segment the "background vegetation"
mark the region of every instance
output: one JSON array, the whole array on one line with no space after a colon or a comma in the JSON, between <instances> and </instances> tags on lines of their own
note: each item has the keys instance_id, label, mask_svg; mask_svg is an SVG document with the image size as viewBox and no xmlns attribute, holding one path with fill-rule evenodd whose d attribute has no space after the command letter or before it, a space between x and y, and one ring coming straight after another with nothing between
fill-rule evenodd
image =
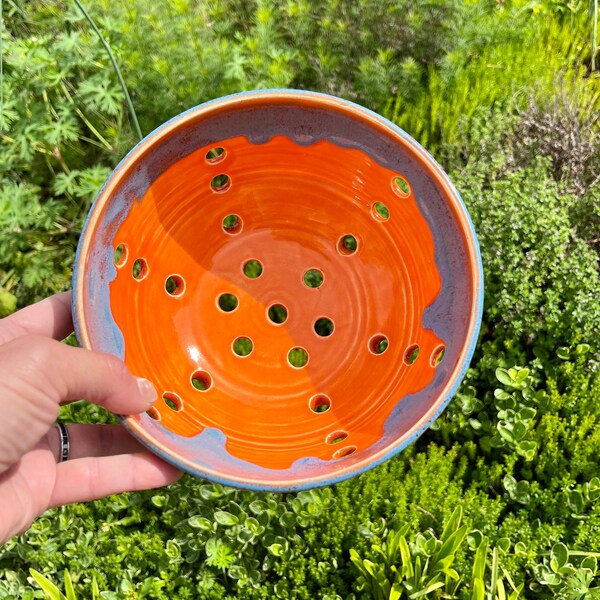
<instances>
[{"instance_id":1,"label":"background vegetation","mask_svg":"<svg viewBox=\"0 0 600 600\"><path fill-rule=\"evenodd\" d=\"M331 600L357 598L599 598L600 516L600 386L598 341L600 330L600 147L599 138L600 78L596 72L598 1L531 0L134 0L127 2L88 0L86 4L114 51L127 81L144 133L190 106L231 92L262 87L293 87L320 90L355 100L395 121L435 153L463 195L481 241L486 283L484 321L476 355L456 398L431 430L401 456L356 479L327 489L282 495L238 491L187 477L171 488L52 510L0 550L0 598L61 597L48 578L72 598L290 598ZM136 142L119 84L101 45L71 0L3 0L3 103L0 119L0 315L52 292L68 288L76 242L91 201L116 161ZM99 408L75 405L64 409L65 419L96 422L110 419Z\"/></svg>"}]
</instances>

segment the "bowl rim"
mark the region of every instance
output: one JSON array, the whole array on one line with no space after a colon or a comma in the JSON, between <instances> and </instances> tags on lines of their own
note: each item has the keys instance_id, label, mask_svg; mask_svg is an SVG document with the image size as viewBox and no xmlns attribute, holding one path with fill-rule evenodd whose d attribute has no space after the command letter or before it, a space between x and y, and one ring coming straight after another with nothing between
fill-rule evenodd
<instances>
[{"instance_id":1,"label":"bowl rim","mask_svg":"<svg viewBox=\"0 0 600 600\"><path fill-rule=\"evenodd\" d=\"M199 477L220 484L258 491L289 492L330 485L360 474L385 462L416 441L442 413L456 392L468 368L477 344L483 310L484 291L481 253L472 220L460 195L446 173L428 151L402 129L384 117L367 108L348 100L319 92L290 89L263 89L237 93L214 99L195 106L173 117L146 136L127 153L113 170L91 205L78 242L72 278L72 309L75 335L81 347L92 350L82 298L85 279L85 261L97 222L112 193L140 159L164 138L190 121L245 105L294 102L340 112L360 120L406 145L435 178L447 197L453 199L452 212L465 239L472 289L472 305L462 346L455 366L436 399L409 430L389 444L360 461L355 460L345 468L343 460L337 468L316 477L294 477L286 480L257 477L224 475L217 469L210 471L201 469L187 458L178 454L171 448L159 442L131 416L119 416L120 421L131 434L150 450L168 462Z\"/></svg>"}]
</instances>

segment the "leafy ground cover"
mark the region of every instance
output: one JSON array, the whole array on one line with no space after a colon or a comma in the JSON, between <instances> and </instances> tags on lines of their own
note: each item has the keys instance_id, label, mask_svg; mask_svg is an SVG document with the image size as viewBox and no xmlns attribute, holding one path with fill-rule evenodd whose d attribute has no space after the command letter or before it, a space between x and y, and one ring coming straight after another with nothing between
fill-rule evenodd
<instances>
[{"instance_id":1,"label":"leafy ground cover","mask_svg":"<svg viewBox=\"0 0 600 600\"><path fill-rule=\"evenodd\" d=\"M600 152L599 137L600 79L594 68L594 2L453 0L442 3L402 0L307 0L137 1L124 3L91 0L86 4L119 60L144 133L188 107L229 92L262 87L312 88L353 99L391 118L435 153L464 197L480 239L487 288L483 325L476 356L456 397L432 429L405 453L359 478L326 489L280 495L233 490L187 477L171 488L56 509L0 549L0 598L60 597L48 579L72 598L320 598L324 600L359 598L599 598L600 516L600 377L598 340L600 331ZM111 168L135 141L121 90L104 50L72 2L4 0L3 99L0 126L0 314L69 285L74 250L88 206ZM77 404L64 408L63 418L98 423L111 418L98 408Z\"/></svg>"}]
</instances>

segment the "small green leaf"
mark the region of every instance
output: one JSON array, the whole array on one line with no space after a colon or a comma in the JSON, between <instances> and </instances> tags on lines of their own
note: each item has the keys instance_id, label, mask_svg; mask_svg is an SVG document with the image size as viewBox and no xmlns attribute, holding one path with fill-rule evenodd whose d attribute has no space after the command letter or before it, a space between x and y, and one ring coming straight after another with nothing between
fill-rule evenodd
<instances>
[{"instance_id":1,"label":"small green leaf","mask_svg":"<svg viewBox=\"0 0 600 600\"><path fill-rule=\"evenodd\" d=\"M597 561L596 557L592 556L587 556L581 561L580 566L583 569L588 569L594 574L596 574L597 568Z\"/></svg>"},{"instance_id":2,"label":"small green leaf","mask_svg":"<svg viewBox=\"0 0 600 600\"><path fill-rule=\"evenodd\" d=\"M212 523L209 519L196 515L189 518L188 522L190 526L196 529L211 530L212 528Z\"/></svg>"},{"instance_id":3,"label":"small green leaf","mask_svg":"<svg viewBox=\"0 0 600 600\"><path fill-rule=\"evenodd\" d=\"M522 407L519 411L518 413L521 419L525 421L526 421L530 420L534 418L537 412L535 408L529 407Z\"/></svg>"},{"instance_id":4,"label":"small green leaf","mask_svg":"<svg viewBox=\"0 0 600 600\"><path fill-rule=\"evenodd\" d=\"M252 531L246 528L242 528L238 533L237 538L241 543L247 543L253 540L256 536L256 534Z\"/></svg>"},{"instance_id":5,"label":"small green leaf","mask_svg":"<svg viewBox=\"0 0 600 600\"><path fill-rule=\"evenodd\" d=\"M523 439L527 432L527 426L522 422L518 421L514 423L512 432L514 440L519 441Z\"/></svg>"},{"instance_id":6,"label":"small green leaf","mask_svg":"<svg viewBox=\"0 0 600 600\"><path fill-rule=\"evenodd\" d=\"M496 374L496 378L504 385L511 386L512 388L513 384L513 380L510 376L508 371L506 369L498 368L495 373Z\"/></svg>"},{"instance_id":7,"label":"small green leaf","mask_svg":"<svg viewBox=\"0 0 600 600\"><path fill-rule=\"evenodd\" d=\"M214 516L215 520L221 525L226 526L232 526L238 524L239 520L236 516L226 511L215 511Z\"/></svg>"},{"instance_id":8,"label":"small green leaf","mask_svg":"<svg viewBox=\"0 0 600 600\"><path fill-rule=\"evenodd\" d=\"M556 572L559 569L563 567L567 562L569 554L568 549L566 545L560 542L554 544L551 550L550 556L551 558L551 563L554 559L559 567L552 569Z\"/></svg>"},{"instance_id":9,"label":"small green leaf","mask_svg":"<svg viewBox=\"0 0 600 600\"><path fill-rule=\"evenodd\" d=\"M524 457L526 461L530 461L534 459L536 454L537 448L537 442L525 440L518 443L516 447L518 454Z\"/></svg>"},{"instance_id":10,"label":"small green leaf","mask_svg":"<svg viewBox=\"0 0 600 600\"><path fill-rule=\"evenodd\" d=\"M241 579L246 578L248 574L246 568L242 566L238 565L233 565L228 569L227 574L233 579L237 580Z\"/></svg>"},{"instance_id":11,"label":"small green leaf","mask_svg":"<svg viewBox=\"0 0 600 600\"><path fill-rule=\"evenodd\" d=\"M466 537L467 543L470 549L475 550L479 548L484 539L482 532L476 529L470 531Z\"/></svg>"},{"instance_id":12,"label":"small green leaf","mask_svg":"<svg viewBox=\"0 0 600 600\"><path fill-rule=\"evenodd\" d=\"M181 557L181 547L176 541L172 540L167 540L165 547L165 553L170 559L175 560Z\"/></svg>"},{"instance_id":13,"label":"small green leaf","mask_svg":"<svg viewBox=\"0 0 600 600\"><path fill-rule=\"evenodd\" d=\"M271 544L267 549L269 553L275 556L280 557L284 549L282 545L278 543L274 543L276 544Z\"/></svg>"},{"instance_id":14,"label":"small green leaf","mask_svg":"<svg viewBox=\"0 0 600 600\"><path fill-rule=\"evenodd\" d=\"M498 422L497 427L498 431L501 437L509 443L514 441L514 439L515 439L511 430L507 425Z\"/></svg>"},{"instance_id":15,"label":"small green leaf","mask_svg":"<svg viewBox=\"0 0 600 600\"><path fill-rule=\"evenodd\" d=\"M524 368L515 369L516 372L514 376L516 381L521 382L525 381L525 379L529 376L529 372L530 372L529 368L524 367Z\"/></svg>"},{"instance_id":16,"label":"small green leaf","mask_svg":"<svg viewBox=\"0 0 600 600\"><path fill-rule=\"evenodd\" d=\"M266 502L260 500L256 500L252 502L251 502L249 506L250 510L257 515L262 513L268 510L268 506Z\"/></svg>"},{"instance_id":17,"label":"small green leaf","mask_svg":"<svg viewBox=\"0 0 600 600\"><path fill-rule=\"evenodd\" d=\"M296 516L293 512L285 511L279 518L280 523L282 527L289 528L293 527L296 522Z\"/></svg>"},{"instance_id":18,"label":"small green leaf","mask_svg":"<svg viewBox=\"0 0 600 600\"><path fill-rule=\"evenodd\" d=\"M573 490L569 493L568 500L569 505L575 514L578 515L582 514L584 511L584 499L582 494L577 490Z\"/></svg>"},{"instance_id":19,"label":"small green leaf","mask_svg":"<svg viewBox=\"0 0 600 600\"><path fill-rule=\"evenodd\" d=\"M527 547L525 543L521 541L520 541L515 544L514 549L515 554L519 555L523 555L527 553Z\"/></svg>"},{"instance_id":20,"label":"small green leaf","mask_svg":"<svg viewBox=\"0 0 600 600\"><path fill-rule=\"evenodd\" d=\"M504 390L500 388L496 388L494 391L494 395L496 399L501 400L506 400L510 398L510 394L508 393Z\"/></svg>"},{"instance_id":21,"label":"small green leaf","mask_svg":"<svg viewBox=\"0 0 600 600\"><path fill-rule=\"evenodd\" d=\"M167 499L165 495L153 495L151 499L152 505L153 503L156 507L160 508L164 507Z\"/></svg>"}]
</instances>

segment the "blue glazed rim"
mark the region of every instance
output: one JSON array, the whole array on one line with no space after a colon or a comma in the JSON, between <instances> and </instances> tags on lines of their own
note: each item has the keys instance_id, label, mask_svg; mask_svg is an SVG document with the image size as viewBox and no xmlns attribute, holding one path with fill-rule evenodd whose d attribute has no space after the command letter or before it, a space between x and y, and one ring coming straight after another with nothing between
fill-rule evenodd
<instances>
[{"instance_id":1,"label":"blue glazed rim","mask_svg":"<svg viewBox=\"0 0 600 600\"><path fill-rule=\"evenodd\" d=\"M380 453L377 458L330 476L302 481L295 480L290 483L248 481L222 476L218 473L204 471L190 466L189 462L181 460L147 437L142 437L126 416L119 417L123 425L143 444L153 452L168 462L199 477L221 484L259 491L283 492L296 491L334 484L367 471L392 458L418 439L442 413L456 392L466 373L476 347L481 323L484 296L483 287L483 269L479 245L471 218L459 193L439 164L420 144L395 124L376 113L353 102L326 94L302 90L286 89L267 89L237 93L209 101L190 109L172 118L157 128L134 146L119 163L100 190L89 211L78 244L73 273L72 311L76 337L81 346L90 348L82 323L80 291L85 277L82 256L93 218L106 189L130 160L143 149L159 139L169 127L200 111L223 103L264 97L309 98L333 102L352 111L358 111L400 136L434 167L440 180L445 184L462 212L463 220L469 230L464 233L469 235L475 262L472 266L475 292L471 298L471 333L462 353L460 364L452 373L453 384L446 391L425 420L399 443Z\"/></svg>"}]
</instances>

